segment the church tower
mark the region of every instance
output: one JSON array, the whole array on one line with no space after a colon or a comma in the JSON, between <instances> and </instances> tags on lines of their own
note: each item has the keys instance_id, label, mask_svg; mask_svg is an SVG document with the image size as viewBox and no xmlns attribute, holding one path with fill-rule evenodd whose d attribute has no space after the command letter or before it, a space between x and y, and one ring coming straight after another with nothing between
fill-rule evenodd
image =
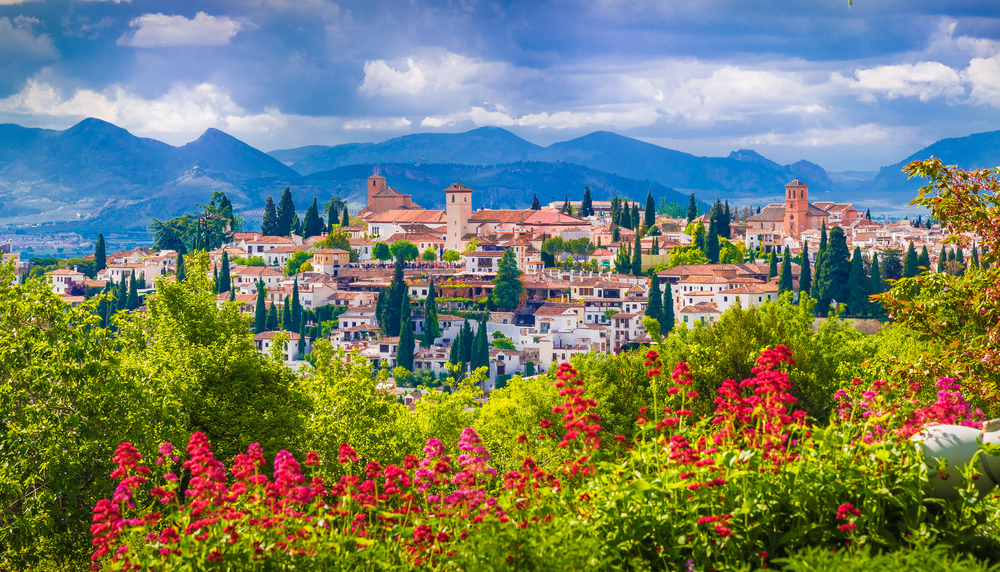
<instances>
[{"instance_id":1,"label":"church tower","mask_svg":"<svg viewBox=\"0 0 1000 572\"><path fill-rule=\"evenodd\" d=\"M462 252L462 237L467 233L468 221L471 215L471 201L472 189L460 183L456 183L444 190L446 197L446 210L447 226L446 249Z\"/></svg>"},{"instance_id":2,"label":"church tower","mask_svg":"<svg viewBox=\"0 0 1000 572\"><path fill-rule=\"evenodd\" d=\"M386 185L386 178L377 173L375 173L368 178L368 207L374 208L374 197L381 191L385 189Z\"/></svg>"},{"instance_id":3,"label":"church tower","mask_svg":"<svg viewBox=\"0 0 1000 572\"><path fill-rule=\"evenodd\" d=\"M809 209L808 190L808 186L802 182L796 179L785 186L786 192L786 198L784 220L784 231L790 235L797 237L802 232L810 228L808 215Z\"/></svg>"}]
</instances>

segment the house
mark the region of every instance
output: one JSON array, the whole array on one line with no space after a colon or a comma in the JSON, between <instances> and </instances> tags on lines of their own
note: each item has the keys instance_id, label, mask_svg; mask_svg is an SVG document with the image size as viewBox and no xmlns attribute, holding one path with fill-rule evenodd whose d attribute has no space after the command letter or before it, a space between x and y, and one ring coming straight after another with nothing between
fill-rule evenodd
<instances>
[{"instance_id":1,"label":"house","mask_svg":"<svg viewBox=\"0 0 1000 572\"><path fill-rule=\"evenodd\" d=\"M350 252L342 249L319 249L314 252L313 258L311 263L314 271L326 273L330 274L338 277L341 266L345 266L350 263Z\"/></svg>"},{"instance_id":2,"label":"house","mask_svg":"<svg viewBox=\"0 0 1000 572\"><path fill-rule=\"evenodd\" d=\"M422 210L420 206L412 202L412 195L401 193L386 185L386 178L377 173L370 176L367 183L368 203L366 207L358 211L358 216L367 219L372 216L394 210Z\"/></svg>"},{"instance_id":3,"label":"house","mask_svg":"<svg viewBox=\"0 0 1000 572\"><path fill-rule=\"evenodd\" d=\"M266 265L273 266L284 267L288 261L298 252L307 252L312 248L307 245L302 245L286 244L277 246L264 251L263 256Z\"/></svg>"},{"instance_id":4,"label":"house","mask_svg":"<svg viewBox=\"0 0 1000 572\"><path fill-rule=\"evenodd\" d=\"M850 204L839 204L830 202L810 203L808 199L808 185L796 179L785 186L786 199L784 204L777 203L769 205L747 220L747 234L751 235L757 231L780 231L789 236L798 237L803 231L821 228L822 224L847 226L862 215Z\"/></svg>"},{"instance_id":5,"label":"house","mask_svg":"<svg viewBox=\"0 0 1000 572\"><path fill-rule=\"evenodd\" d=\"M642 336L646 333L642 323L644 316L642 313L619 313L611 316L611 337L610 342L612 350L617 353L624 349L628 349L629 344L634 344L633 340Z\"/></svg>"},{"instance_id":6,"label":"house","mask_svg":"<svg viewBox=\"0 0 1000 572\"><path fill-rule=\"evenodd\" d=\"M72 287L73 284L78 282L82 284L86 279L85 275L73 269L58 269L48 273L47 277L54 293L61 295L67 295Z\"/></svg>"},{"instance_id":7,"label":"house","mask_svg":"<svg viewBox=\"0 0 1000 572\"><path fill-rule=\"evenodd\" d=\"M300 336L298 333L286 331L267 331L254 335L254 342L257 350L265 354L269 354L278 334L284 334L287 339L287 345L285 355L286 361L290 362L298 360L301 357L298 350ZM307 337L305 341L305 353L310 353L312 349L311 343Z\"/></svg>"}]
</instances>

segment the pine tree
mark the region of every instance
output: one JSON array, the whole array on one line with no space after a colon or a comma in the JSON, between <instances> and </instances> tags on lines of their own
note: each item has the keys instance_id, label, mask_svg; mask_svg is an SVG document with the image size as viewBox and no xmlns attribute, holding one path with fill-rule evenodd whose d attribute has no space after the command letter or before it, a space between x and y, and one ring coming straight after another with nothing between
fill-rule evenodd
<instances>
[{"instance_id":1,"label":"pine tree","mask_svg":"<svg viewBox=\"0 0 1000 572\"><path fill-rule=\"evenodd\" d=\"M585 186L585 189L581 203L579 217L583 218L594 215L594 213L590 191L589 186Z\"/></svg>"},{"instance_id":2,"label":"pine tree","mask_svg":"<svg viewBox=\"0 0 1000 572\"><path fill-rule=\"evenodd\" d=\"M261 234L265 236L280 236L278 220L275 206L271 196L268 196L263 217L261 228Z\"/></svg>"},{"instance_id":3,"label":"pine tree","mask_svg":"<svg viewBox=\"0 0 1000 572\"><path fill-rule=\"evenodd\" d=\"M265 323L267 331L273 331L278 330L280 326L280 322L276 305L272 302L269 307Z\"/></svg>"},{"instance_id":4,"label":"pine tree","mask_svg":"<svg viewBox=\"0 0 1000 572\"><path fill-rule=\"evenodd\" d=\"M130 275L129 286L127 301L127 310L136 310L139 306L137 290L137 283L134 270L132 270Z\"/></svg>"},{"instance_id":5,"label":"pine tree","mask_svg":"<svg viewBox=\"0 0 1000 572\"><path fill-rule=\"evenodd\" d=\"M560 211L561 212L568 215L572 215L573 210L567 194L565 197L564 205L562 207Z\"/></svg>"},{"instance_id":6,"label":"pine tree","mask_svg":"<svg viewBox=\"0 0 1000 572\"><path fill-rule=\"evenodd\" d=\"M664 318L663 313L663 301L659 278L657 274L653 273L651 284L647 299L647 305L645 311L645 315L662 323Z\"/></svg>"},{"instance_id":7,"label":"pine tree","mask_svg":"<svg viewBox=\"0 0 1000 572\"><path fill-rule=\"evenodd\" d=\"M778 272L777 259L773 250L769 255L769 262L768 279L770 280L777 276Z\"/></svg>"},{"instance_id":8,"label":"pine tree","mask_svg":"<svg viewBox=\"0 0 1000 572\"><path fill-rule=\"evenodd\" d=\"M183 283L186 279L186 274L183 255L178 254L177 260L176 279L177 283Z\"/></svg>"},{"instance_id":9,"label":"pine tree","mask_svg":"<svg viewBox=\"0 0 1000 572\"><path fill-rule=\"evenodd\" d=\"M806 241L803 245L803 249L801 255L800 271L799 290L800 298L804 296L808 296L811 288L811 268L808 253L808 242Z\"/></svg>"},{"instance_id":10,"label":"pine tree","mask_svg":"<svg viewBox=\"0 0 1000 572\"><path fill-rule=\"evenodd\" d=\"M396 337L399 335L401 320L401 306L404 296L407 292L407 286L404 280L403 264L402 260L398 259L395 262L393 279L389 287L387 295L386 307L383 313L385 318L385 323L383 330L387 337Z\"/></svg>"},{"instance_id":11,"label":"pine tree","mask_svg":"<svg viewBox=\"0 0 1000 572\"><path fill-rule=\"evenodd\" d=\"M662 304L662 309L663 319L661 322L661 334L669 333L674 328L675 320L674 308L671 283L668 280L664 285Z\"/></svg>"},{"instance_id":12,"label":"pine tree","mask_svg":"<svg viewBox=\"0 0 1000 572\"><path fill-rule=\"evenodd\" d=\"M793 279L791 265L791 257L789 248L786 244L783 254L779 282L778 281L779 294L793 291Z\"/></svg>"},{"instance_id":13,"label":"pine tree","mask_svg":"<svg viewBox=\"0 0 1000 572\"><path fill-rule=\"evenodd\" d=\"M691 193L689 197L689 202L687 212L687 220L689 223L695 219L698 215L698 210L696 202L694 193Z\"/></svg>"},{"instance_id":14,"label":"pine tree","mask_svg":"<svg viewBox=\"0 0 1000 572\"><path fill-rule=\"evenodd\" d=\"M323 231L323 225L319 216L318 201L315 197L312 203L307 209L305 213L302 231L302 235L303 239L315 236L321 235Z\"/></svg>"},{"instance_id":15,"label":"pine tree","mask_svg":"<svg viewBox=\"0 0 1000 572\"><path fill-rule=\"evenodd\" d=\"M617 224L613 224L612 227L612 234L613 232L612 240L615 244L621 241L619 226Z\"/></svg>"},{"instance_id":16,"label":"pine tree","mask_svg":"<svg viewBox=\"0 0 1000 572\"><path fill-rule=\"evenodd\" d=\"M637 204L633 202L632 207L631 215L632 225L632 229L637 231L637 234L640 227L640 223L639 210Z\"/></svg>"},{"instance_id":17,"label":"pine tree","mask_svg":"<svg viewBox=\"0 0 1000 572\"><path fill-rule=\"evenodd\" d=\"M408 312L401 324L399 340L397 351L397 366L402 367L410 371L413 371L414 354L415 346L412 320Z\"/></svg>"},{"instance_id":18,"label":"pine tree","mask_svg":"<svg viewBox=\"0 0 1000 572\"><path fill-rule=\"evenodd\" d=\"M267 326L266 304L265 299L266 294L264 285L262 280L257 281L257 296L255 310L254 334L258 334L266 330Z\"/></svg>"},{"instance_id":19,"label":"pine tree","mask_svg":"<svg viewBox=\"0 0 1000 572\"><path fill-rule=\"evenodd\" d=\"M903 278L911 278L917 275L918 271L917 264L917 254L913 242L910 241L904 261L903 268Z\"/></svg>"},{"instance_id":20,"label":"pine tree","mask_svg":"<svg viewBox=\"0 0 1000 572\"><path fill-rule=\"evenodd\" d=\"M656 209L655 201L652 195L651 186L647 193L644 215L644 220L646 228L649 229L655 225Z\"/></svg>"},{"instance_id":21,"label":"pine tree","mask_svg":"<svg viewBox=\"0 0 1000 572\"><path fill-rule=\"evenodd\" d=\"M867 312L869 304L869 295L870 279L865 273L864 268L864 264L861 253L860 248L856 247L852 257L848 283L849 292L847 298L847 304L850 313L856 317L863 317Z\"/></svg>"},{"instance_id":22,"label":"pine tree","mask_svg":"<svg viewBox=\"0 0 1000 572\"><path fill-rule=\"evenodd\" d=\"M461 332L461 337L460 358L462 364L469 364L471 360L474 337L471 327L467 319L464 322Z\"/></svg>"},{"instance_id":23,"label":"pine tree","mask_svg":"<svg viewBox=\"0 0 1000 572\"><path fill-rule=\"evenodd\" d=\"M345 207L342 214L341 227L345 228L350 226L350 222L348 209Z\"/></svg>"},{"instance_id":24,"label":"pine tree","mask_svg":"<svg viewBox=\"0 0 1000 572\"><path fill-rule=\"evenodd\" d=\"M706 256L711 264L716 264L719 260L719 253L720 249L717 223L716 219L710 219L710 224L707 238L706 239Z\"/></svg>"},{"instance_id":25,"label":"pine tree","mask_svg":"<svg viewBox=\"0 0 1000 572\"><path fill-rule=\"evenodd\" d=\"M430 278L429 291L424 303L425 331L424 339L426 348L432 346L434 341L441 335L436 298L437 297L433 278Z\"/></svg>"},{"instance_id":26,"label":"pine tree","mask_svg":"<svg viewBox=\"0 0 1000 572\"><path fill-rule=\"evenodd\" d=\"M231 290L231 278L229 257L227 251L224 251L221 262L221 268L218 280L218 292L227 292Z\"/></svg>"},{"instance_id":27,"label":"pine tree","mask_svg":"<svg viewBox=\"0 0 1000 572\"><path fill-rule=\"evenodd\" d=\"M520 274L512 249L508 249L504 253L500 261L497 275L493 281L494 287L490 297L495 307L503 309L514 309L520 305L520 297L523 290L523 284L520 278Z\"/></svg>"},{"instance_id":28,"label":"pine tree","mask_svg":"<svg viewBox=\"0 0 1000 572\"><path fill-rule=\"evenodd\" d=\"M295 207L289 187L285 187L279 201L276 214L277 218L277 231L279 236L289 236L292 230L293 221L296 218Z\"/></svg>"},{"instance_id":29,"label":"pine tree","mask_svg":"<svg viewBox=\"0 0 1000 572\"><path fill-rule=\"evenodd\" d=\"M302 227L301 222L297 214L298 213L293 213L293 219L290 231L290 233L298 236L302 236Z\"/></svg>"},{"instance_id":30,"label":"pine tree","mask_svg":"<svg viewBox=\"0 0 1000 572\"><path fill-rule=\"evenodd\" d=\"M842 228L835 225L830 232L828 245L821 255L821 264L817 269L815 281L815 287L819 289L818 295L814 297L818 300L817 309L822 317L827 315L831 301L835 301L839 304L847 301L848 285L850 270L850 253L846 244L846 237Z\"/></svg>"},{"instance_id":31,"label":"pine tree","mask_svg":"<svg viewBox=\"0 0 1000 572\"><path fill-rule=\"evenodd\" d=\"M281 329L287 331L294 331L294 317L291 310L290 297L285 296L280 317L281 323Z\"/></svg>"},{"instance_id":32,"label":"pine tree","mask_svg":"<svg viewBox=\"0 0 1000 572\"><path fill-rule=\"evenodd\" d=\"M945 272L945 264L947 260L947 255L945 247L944 248L943 244L940 252L937 268L937 272L941 273Z\"/></svg>"},{"instance_id":33,"label":"pine tree","mask_svg":"<svg viewBox=\"0 0 1000 572\"><path fill-rule=\"evenodd\" d=\"M920 253L917 258L918 274L929 272L930 268L929 254L925 244L922 248Z\"/></svg>"},{"instance_id":34,"label":"pine tree","mask_svg":"<svg viewBox=\"0 0 1000 572\"><path fill-rule=\"evenodd\" d=\"M537 194L533 194L533 197L532 202L530 208L532 210L540 210L541 207L540 202L537 196Z\"/></svg>"},{"instance_id":35,"label":"pine tree","mask_svg":"<svg viewBox=\"0 0 1000 572\"><path fill-rule=\"evenodd\" d=\"M328 208L327 219L328 223L327 232L329 233L333 231L333 227L338 224L340 220L340 216L336 201L332 200L328 203Z\"/></svg>"},{"instance_id":36,"label":"pine tree","mask_svg":"<svg viewBox=\"0 0 1000 572\"><path fill-rule=\"evenodd\" d=\"M291 312L292 328L287 328L290 331L298 331L302 322L302 311L303 309L300 301L298 283L297 277L295 278L293 284L293 290L291 306Z\"/></svg>"},{"instance_id":37,"label":"pine tree","mask_svg":"<svg viewBox=\"0 0 1000 572\"><path fill-rule=\"evenodd\" d=\"M106 268L106 258L107 260L105 240L102 233L99 233L95 247L94 254L94 264L95 274Z\"/></svg>"},{"instance_id":38,"label":"pine tree","mask_svg":"<svg viewBox=\"0 0 1000 572\"><path fill-rule=\"evenodd\" d=\"M632 254L631 272L635 276L642 276L641 263L641 251L640 237L637 231L635 241L635 245Z\"/></svg>"}]
</instances>

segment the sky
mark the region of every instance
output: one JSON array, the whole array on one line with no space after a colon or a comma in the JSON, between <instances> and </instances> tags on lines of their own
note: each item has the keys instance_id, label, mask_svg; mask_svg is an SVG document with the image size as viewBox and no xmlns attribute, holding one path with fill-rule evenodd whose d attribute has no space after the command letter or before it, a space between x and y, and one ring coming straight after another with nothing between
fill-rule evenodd
<instances>
[{"instance_id":1,"label":"sky","mask_svg":"<svg viewBox=\"0 0 1000 572\"><path fill-rule=\"evenodd\" d=\"M266 151L305 145L376 141L418 132L459 132L486 125L502 127L543 146L604 129L696 155L722 156L746 147L784 165L805 158L831 171L872 170L897 162L938 139L1000 129L1000 2L989 0L823 0L530 0L524 1L426 0L242 0L193 2L184 0L0 0L0 122L63 129L86 117L99 117L138 134L180 146L214 126Z\"/></svg>"}]
</instances>

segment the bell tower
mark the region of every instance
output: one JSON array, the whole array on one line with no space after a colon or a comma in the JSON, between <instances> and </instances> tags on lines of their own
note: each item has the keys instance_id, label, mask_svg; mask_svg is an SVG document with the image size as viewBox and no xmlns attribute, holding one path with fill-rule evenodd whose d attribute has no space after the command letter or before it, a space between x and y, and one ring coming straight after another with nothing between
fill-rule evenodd
<instances>
[{"instance_id":1,"label":"bell tower","mask_svg":"<svg viewBox=\"0 0 1000 572\"><path fill-rule=\"evenodd\" d=\"M386 185L386 178L377 173L375 173L368 178L368 207L373 208L374 204L373 200L376 194L385 189Z\"/></svg>"},{"instance_id":2,"label":"bell tower","mask_svg":"<svg viewBox=\"0 0 1000 572\"><path fill-rule=\"evenodd\" d=\"M786 197L784 221L784 230L791 236L799 236L801 232L810 228L808 213L809 211L808 186L797 179L785 185Z\"/></svg>"},{"instance_id":3,"label":"bell tower","mask_svg":"<svg viewBox=\"0 0 1000 572\"><path fill-rule=\"evenodd\" d=\"M446 212L447 224L446 249L462 252L462 237L467 233L468 221L471 215L471 201L472 189L460 183L456 182L444 191L446 196Z\"/></svg>"}]
</instances>

